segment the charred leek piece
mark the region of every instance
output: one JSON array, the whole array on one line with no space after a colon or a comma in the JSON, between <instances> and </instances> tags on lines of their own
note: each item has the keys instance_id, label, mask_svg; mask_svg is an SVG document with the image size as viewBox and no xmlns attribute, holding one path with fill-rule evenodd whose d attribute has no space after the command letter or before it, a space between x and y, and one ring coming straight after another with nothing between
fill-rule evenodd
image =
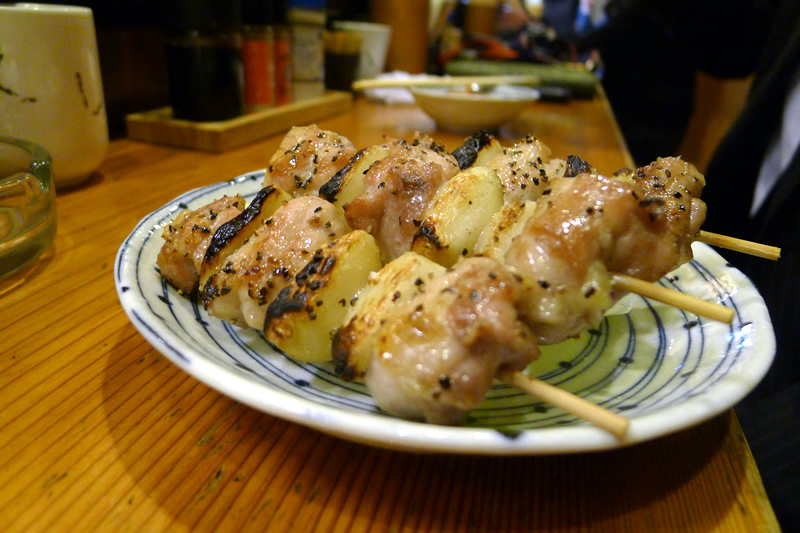
<instances>
[{"instance_id":1,"label":"charred leek piece","mask_svg":"<svg viewBox=\"0 0 800 533\"><path fill-rule=\"evenodd\" d=\"M347 165L330 180L320 188L320 196L333 204L343 213L344 206L354 198L365 193L364 176L372 165L389 154L389 148L379 145L375 145L359 151Z\"/></svg>"},{"instance_id":2,"label":"charred leek piece","mask_svg":"<svg viewBox=\"0 0 800 533\"><path fill-rule=\"evenodd\" d=\"M478 166L462 171L447 182L438 190L426 212L426 217L417 232L412 243L411 250L431 259L444 266L450 267L461 257L472 256L475 244L484 228L489 225L495 213L503 207L503 187L496 173L488 167Z\"/></svg>"},{"instance_id":3,"label":"charred leek piece","mask_svg":"<svg viewBox=\"0 0 800 533\"><path fill-rule=\"evenodd\" d=\"M432 278L445 272L445 268L434 262L413 252L408 252L388 263L368 280L368 285L358 294L358 298L348 310L341 323L344 324L336 333L333 338L332 354L337 374L349 380L364 378L375 349L376 333L380 327L382 318L390 307L409 300L415 295L425 291L426 285Z\"/></svg>"},{"instance_id":4,"label":"charred leek piece","mask_svg":"<svg viewBox=\"0 0 800 533\"><path fill-rule=\"evenodd\" d=\"M291 198L289 194L279 188L268 186L260 190L243 212L233 219L220 226L214 234L204 257L200 274L200 285L201 289L205 286L207 281L224 266L226 259L237 250L264 225L266 221L277 209Z\"/></svg>"},{"instance_id":5,"label":"charred leek piece","mask_svg":"<svg viewBox=\"0 0 800 533\"><path fill-rule=\"evenodd\" d=\"M356 230L341 237L325 248L319 250L311 261L295 278L291 285L283 289L267 308L264 330L266 338L285 353L301 361L315 363L331 360L331 339L334 331L340 327L347 308L352 300L367 283L369 274L381 269L380 251L373 237L363 230Z\"/></svg>"}]
</instances>

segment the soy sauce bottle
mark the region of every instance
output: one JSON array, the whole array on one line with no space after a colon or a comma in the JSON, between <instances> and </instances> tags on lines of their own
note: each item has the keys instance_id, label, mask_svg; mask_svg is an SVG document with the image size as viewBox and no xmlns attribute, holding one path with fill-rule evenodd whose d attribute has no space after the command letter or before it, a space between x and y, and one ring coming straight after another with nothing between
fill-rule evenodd
<instances>
[{"instance_id":1,"label":"soy sauce bottle","mask_svg":"<svg viewBox=\"0 0 800 533\"><path fill-rule=\"evenodd\" d=\"M239 0L167 0L167 25L166 54L173 118L195 121L219 121L234 118L243 112L243 75L241 33L241 10Z\"/></svg>"}]
</instances>

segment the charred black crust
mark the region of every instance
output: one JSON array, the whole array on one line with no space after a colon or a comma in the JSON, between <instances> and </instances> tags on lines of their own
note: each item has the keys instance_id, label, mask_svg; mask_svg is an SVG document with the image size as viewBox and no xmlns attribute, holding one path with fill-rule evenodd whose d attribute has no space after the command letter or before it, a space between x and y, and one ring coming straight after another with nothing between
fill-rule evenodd
<instances>
[{"instance_id":1,"label":"charred black crust","mask_svg":"<svg viewBox=\"0 0 800 533\"><path fill-rule=\"evenodd\" d=\"M647 208L653 205L660 206L658 207L662 206L666 203L663 199L654 197L650 197L643 200L639 201L639 206Z\"/></svg>"},{"instance_id":2,"label":"charred black crust","mask_svg":"<svg viewBox=\"0 0 800 533\"><path fill-rule=\"evenodd\" d=\"M485 131L481 130L470 138L466 139L462 145L455 149L452 153L460 168L463 170L472 166L477 158L479 151L483 148L491 143L493 139L492 135Z\"/></svg>"},{"instance_id":3,"label":"charred black crust","mask_svg":"<svg viewBox=\"0 0 800 533\"><path fill-rule=\"evenodd\" d=\"M358 151L343 168L339 171L328 181L319 188L319 196L332 203L336 202L336 197L342 186L344 178L353 167L367 152L368 148L365 148Z\"/></svg>"},{"instance_id":4,"label":"charred black crust","mask_svg":"<svg viewBox=\"0 0 800 533\"><path fill-rule=\"evenodd\" d=\"M320 266L319 273L320 276L325 276L332 269L336 262L336 257L330 256L325 258L322 262Z\"/></svg>"},{"instance_id":5,"label":"charred black crust","mask_svg":"<svg viewBox=\"0 0 800 533\"><path fill-rule=\"evenodd\" d=\"M200 290L200 296L205 308L207 309L209 304L217 297L220 296L220 292L219 287L215 283L216 274L213 274L207 281L204 286Z\"/></svg>"},{"instance_id":6,"label":"charred black crust","mask_svg":"<svg viewBox=\"0 0 800 533\"><path fill-rule=\"evenodd\" d=\"M274 300L268 305L264 325L264 330L267 329L272 319L279 318L285 314L299 312L305 310L309 298L309 294L303 291L293 292L292 287L284 287L278 294Z\"/></svg>"},{"instance_id":7,"label":"charred black crust","mask_svg":"<svg viewBox=\"0 0 800 533\"><path fill-rule=\"evenodd\" d=\"M264 202L277 190L272 186L267 186L260 190L250 203L238 216L223 224L216 230L204 257L204 263L211 263L219 252L227 246L230 242L242 229L259 216Z\"/></svg>"},{"instance_id":8,"label":"charred black crust","mask_svg":"<svg viewBox=\"0 0 800 533\"><path fill-rule=\"evenodd\" d=\"M592 171L592 168L590 164L583 160L578 156L572 155L567 156L567 165L564 177L574 177L582 173L588 173Z\"/></svg>"},{"instance_id":9,"label":"charred black crust","mask_svg":"<svg viewBox=\"0 0 800 533\"><path fill-rule=\"evenodd\" d=\"M437 249L441 249L444 247L439 239L439 238L434 227L426 221L421 226L417 231L415 235L415 241L417 237L421 237L425 239L433 245Z\"/></svg>"},{"instance_id":10,"label":"charred black crust","mask_svg":"<svg viewBox=\"0 0 800 533\"><path fill-rule=\"evenodd\" d=\"M353 381L358 377L354 367L350 364L348 356L350 351L348 346L347 337L342 328L338 328L334 334L332 340L332 360L334 364L334 371L340 378L346 381Z\"/></svg>"},{"instance_id":11,"label":"charred black crust","mask_svg":"<svg viewBox=\"0 0 800 533\"><path fill-rule=\"evenodd\" d=\"M272 319L280 317L286 314L304 311L309 311L308 303L314 291L325 285L324 280L312 279L316 276L320 277L325 276L334 266L337 258L333 256L325 256L321 249L316 251L312 259L295 277L296 287L284 287L268 306L263 330L267 329Z\"/></svg>"},{"instance_id":12,"label":"charred black crust","mask_svg":"<svg viewBox=\"0 0 800 533\"><path fill-rule=\"evenodd\" d=\"M325 256L321 250L317 250L312 258L309 262L295 277L296 285L301 286L306 284L312 276L325 276L334 266L336 262L336 256Z\"/></svg>"}]
</instances>

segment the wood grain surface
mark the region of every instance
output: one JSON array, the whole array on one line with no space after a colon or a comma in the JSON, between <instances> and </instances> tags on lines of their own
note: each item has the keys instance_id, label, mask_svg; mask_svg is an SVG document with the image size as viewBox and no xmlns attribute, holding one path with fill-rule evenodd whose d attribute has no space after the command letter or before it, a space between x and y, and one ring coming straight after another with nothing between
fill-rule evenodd
<instances>
[{"instance_id":1,"label":"wood grain surface","mask_svg":"<svg viewBox=\"0 0 800 533\"><path fill-rule=\"evenodd\" d=\"M93 531L683 531L775 531L778 527L752 458L732 410L690 430L620 450L560 456L497 457L400 453L350 443L256 411L224 396L187 375L152 348L127 319L117 298L112 273L116 250L141 218L185 191L264 167L282 135L217 155L126 140L113 141L98 174L82 188L58 192L58 232L54 248L36 264L0 285L0 530L16 532ZM533 105L504 133L506 142L530 132L551 146L556 157L578 154L606 173L630 163L604 99ZM347 114L319 121L320 126L344 134L360 147L382 140L383 135L406 136L417 130L428 132L452 150L465 136L436 132L433 122L414 106L386 107L359 100Z\"/></svg>"}]
</instances>

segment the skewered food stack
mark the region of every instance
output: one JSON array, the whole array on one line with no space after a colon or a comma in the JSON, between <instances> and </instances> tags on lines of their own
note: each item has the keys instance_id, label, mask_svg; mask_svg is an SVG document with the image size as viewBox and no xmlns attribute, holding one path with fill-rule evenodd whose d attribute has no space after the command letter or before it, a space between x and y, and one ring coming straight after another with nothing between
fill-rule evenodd
<instances>
[{"instance_id":1,"label":"skewered food stack","mask_svg":"<svg viewBox=\"0 0 800 533\"><path fill-rule=\"evenodd\" d=\"M161 270L166 279L186 293L198 287L209 315L262 330L267 339L289 355L308 363L333 359L337 372L345 379L364 379L380 407L399 416L457 425L483 398L497 375L521 371L538 356L538 345L559 342L599 323L605 311L625 293L616 287L613 275L621 273L652 282L691 259L691 245L705 217L705 205L699 198L705 180L692 166L677 158L664 158L638 171L625 170L612 177L600 176L581 158L553 159L547 146L530 136L505 149L491 136L480 132L451 154L428 137L419 136L411 141L393 140L358 151L343 136L312 126L292 129L271 159L263 189L245 210L240 199L223 199L189 213L182 213L164 233L166 243L159 256L159 265L182 264L180 268ZM194 258L190 269L184 257Z\"/></svg>"}]
</instances>

